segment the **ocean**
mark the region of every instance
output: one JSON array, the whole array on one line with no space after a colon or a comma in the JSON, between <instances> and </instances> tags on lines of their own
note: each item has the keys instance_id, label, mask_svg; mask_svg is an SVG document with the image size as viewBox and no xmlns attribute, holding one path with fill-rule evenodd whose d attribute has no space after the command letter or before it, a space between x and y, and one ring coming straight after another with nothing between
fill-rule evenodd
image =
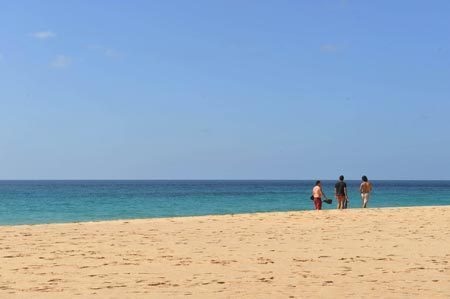
<instances>
[{"instance_id":1,"label":"ocean","mask_svg":"<svg viewBox=\"0 0 450 299\"><path fill-rule=\"evenodd\" d=\"M281 180L205 181L156 181L0 181L0 225L34 224L142 218L246 213L280 211L313 210L313 202L309 199L314 182L310 181ZM368 207L400 207L450 204L450 181L373 181L374 189ZM349 208L358 208L362 205L359 193L359 181L347 181L350 200ZM323 188L328 197L333 198L333 205L324 204L322 209L336 209L336 201L333 196L334 181L323 181Z\"/></svg>"}]
</instances>

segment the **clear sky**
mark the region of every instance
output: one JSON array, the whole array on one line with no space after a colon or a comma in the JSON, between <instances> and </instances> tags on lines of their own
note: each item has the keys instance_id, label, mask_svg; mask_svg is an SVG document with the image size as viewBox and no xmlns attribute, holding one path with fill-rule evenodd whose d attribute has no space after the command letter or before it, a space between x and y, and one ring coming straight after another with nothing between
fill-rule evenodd
<instances>
[{"instance_id":1,"label":"clear sky","mask_svg":"<svg viewBox=\"0 0 450 299\"><path fill-rule=\"evenodd\" d=\"M450 179L450 1L200 1L74 1L5 1L0 6L0 179L333 179L342 173L354 180L365 174L374 179Z\"/></svg>"}]
</instances>

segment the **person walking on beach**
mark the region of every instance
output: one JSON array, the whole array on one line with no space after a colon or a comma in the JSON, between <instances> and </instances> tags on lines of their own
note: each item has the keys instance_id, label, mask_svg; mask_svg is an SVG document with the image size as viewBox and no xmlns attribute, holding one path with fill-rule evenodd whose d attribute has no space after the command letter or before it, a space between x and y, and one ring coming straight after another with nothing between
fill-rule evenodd
<instances>
[{"instance_id":1,"label":"person walking on beach","mask_svg":"<svg viewBox=\"0 0 450 299\"><path fill-rule=\"evenodd\" d=\"M362 182L360 186L360 190L362 199L362 208L366 208L367 206L368 200L369 202L370 193L372 190L372 183L368 181L368 179L366 175L362 176Z\"/></svg>"},{"instance_id":2,"label":"person walking on beach","mask_svg":"<svg viewBox=\"0 0 450 299\"><path fill-rule=\"evenodd\" d=\"M346 209L348 201L349 201L347 191L347 186L345 182L344 181L344 177L342 174L339 178L339 180L335 185L335 196L338 202L338 204L337 208L340 209Z\"/></svg>"},{"instance_id":3,"label":"person walking on beach","mask_svg":"<svg viewBox=\"0 0 450 299\"><path fill-rule=\"evenodd\" d=\"M325 196L322 190L321 181L317 180L315 185L312 191L312 196L314 203L315 209L317 210L321 210L322 208L322 196Z\"/></svg>"}]
</instances>

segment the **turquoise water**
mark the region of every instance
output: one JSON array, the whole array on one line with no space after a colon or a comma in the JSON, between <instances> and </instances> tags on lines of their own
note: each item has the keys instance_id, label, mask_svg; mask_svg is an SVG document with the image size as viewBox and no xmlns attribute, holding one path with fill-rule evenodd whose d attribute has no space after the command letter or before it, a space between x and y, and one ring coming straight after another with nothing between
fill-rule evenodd
<instances>
[{"instance_id":1,"label":"turquoise water","mask_svg":"<svg viewBox=\"0 0 450 299\"><path fill-rule=\"evenodd\" d=\"M49 223L138 218L244 213L277 211L304 210L313 210L313 204L309 199L314 182L310 181L0 181L0 225ZM435 205L450 205L450 181L374 181L374 191L368 207L389 207ZM347 181L350 199L350 208L360 207L361 201L358 191L359 181ZM331 197L335 181L324 181L324 192ZM335 202L331 205L324 204L324 209L335 208Z\"/></svg>"}]
</instances>

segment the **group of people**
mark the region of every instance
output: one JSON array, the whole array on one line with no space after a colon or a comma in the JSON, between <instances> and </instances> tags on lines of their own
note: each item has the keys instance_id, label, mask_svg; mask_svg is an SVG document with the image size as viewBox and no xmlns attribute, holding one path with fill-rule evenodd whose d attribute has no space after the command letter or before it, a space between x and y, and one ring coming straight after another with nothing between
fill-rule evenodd
<instances>
[{"instance_id":1,"label":"group of people","mask_svg":"<svg viewBox=\"0 0 450 299\"><path fill-rule=\"evenodd\" d=\"M335 197L337 201L337 209L345 209L348 207L349 199L347 191L347 185L344 180L344 176L341 175L338 182L335 185ZM314 202L314 206L316 210L321 210L323 201L322 202L322 197L324 197L326 202L331 203L332 201L327 198L322 189L321 181L317 181L313 189L311 198ZM368 180L367 176L363 175L359 190L361 194L362 204L362 208L366 208L369 200L370 194L372 190L372 183Z\"/></svg>"}]
</instances>

